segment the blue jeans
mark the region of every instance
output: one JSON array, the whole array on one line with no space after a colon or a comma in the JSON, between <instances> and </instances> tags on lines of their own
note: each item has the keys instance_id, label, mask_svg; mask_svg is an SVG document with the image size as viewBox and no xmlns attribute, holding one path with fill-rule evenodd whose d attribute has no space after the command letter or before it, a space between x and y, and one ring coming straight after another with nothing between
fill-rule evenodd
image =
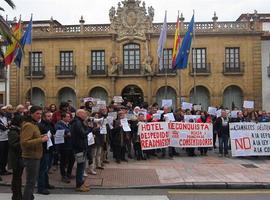
<instances>
[{"instance_id":1,"label":"blue jeans","mask_svg":"<svg viewBox=\"0 0 270 200\"><path fill-rule=\"evenodd\" d=\"M225 134L221 135L218 137L219 143L219 153L222 154L224 153L226 156L228 153L228 144L229 136L227 135L223 135Z\"/></svg>"},{"instance_id":2,"label":"blue jeans","mask_svg":"<svg viewBox=\"0 0 270 200\"><path fill-rule=\"evenodd\" d=\"M40 165L38 178L37 182L38 182L37 188L38 186L38 192L42 192L43 190L47 189L47 188L49 184L49 180L48 173L50 161L50 157L49 153L44 153L43 156L40 161Z\"/></svg>"},{"instance_id":3,"label":"blue jeans","mask_svg":"<svg viewBox=\"0 0 270 200\"><path fill-rule=\"evenodd\" d=\"M81 163L77 163L76 176L76 188L77 188L81 187L84 183L84 180L83 176L85 168L85 162Z\"/></svg>"}]
</instances>

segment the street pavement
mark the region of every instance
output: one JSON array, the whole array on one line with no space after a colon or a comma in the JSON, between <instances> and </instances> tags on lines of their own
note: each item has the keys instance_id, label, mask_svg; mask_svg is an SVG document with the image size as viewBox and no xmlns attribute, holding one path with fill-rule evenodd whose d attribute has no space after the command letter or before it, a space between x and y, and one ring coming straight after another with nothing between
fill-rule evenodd
<instances>
[{"instance_id":1,"label":"street pavement","mask_svg":"<svg viewBox=\"0 0 270 200\"><path fill-rule=\"evenodd\" d=\"M182 200L269 200L270 190L232 190L216 190L188 190L154 189L109 189L93 189L89 191L91 192L81 194L75 192L69 193L72 191L69 189L58 189L53 191L53 193L49 195L41 195L35 194L35 199L42 200L47 200L51 199L60 200L75 200L73 199L82 200L120 200ZM7 191L7 187L3 188L0 185L0 190L3 191L0 195L0 200L11 199L11 194Z\"/></svg>"},{"instance_id":2,"label":"street pavement","mask_svg":"<svg viewBox=\"0 0 270 200\"><path fill-rule=\"evenodd\" d=\"M104 170L97 170L97 175L88 175L85 182L92 188L152 188L191 188L219 188L270 188L270 161L269 157L230 158L218 157L217 151L210 151L208 156L187 157L185 152L181 149L180 155L171 159L168 158L162 159L155 157L145 161L139 161L131 159L127 162L123 162L118 164L111 160L109 164L106 164ZM50 184L54 185L58 188L66 188L73 189L75 185L75 180L68 184L61 182L59 169L55 171L51 170L49 175L50 179ZM2 176L3 180L0 185L9 185L11 180L11 176ZM72 173L75 174L75 169Z\"/></svg>"}]
</instances>

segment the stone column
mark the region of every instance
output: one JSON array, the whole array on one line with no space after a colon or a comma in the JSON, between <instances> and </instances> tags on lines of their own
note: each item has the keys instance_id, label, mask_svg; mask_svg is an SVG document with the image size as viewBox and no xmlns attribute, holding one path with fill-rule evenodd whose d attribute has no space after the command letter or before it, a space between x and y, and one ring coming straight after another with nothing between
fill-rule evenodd
<instances>
[{"instance_id":1,"label":"stone column","mask_svg":"<svg viewBox=\"0 0 270 200\"><path fill-rule=\"evenodd\" d=\"M147 101L150 106L152 103L152 77L151 76L147 76Z\"/></svg>"},{"instance_id":2,"label":"stone column","mask_svg":"<svg viewBox=\"0 0 270 200\"><path fill-rule=\"evenodd\" d=\"M109 94L109 100L112 100L115 95L115 86L116 78L115 77L111 77L111 94Z\"/></svg>"}]
</instances>

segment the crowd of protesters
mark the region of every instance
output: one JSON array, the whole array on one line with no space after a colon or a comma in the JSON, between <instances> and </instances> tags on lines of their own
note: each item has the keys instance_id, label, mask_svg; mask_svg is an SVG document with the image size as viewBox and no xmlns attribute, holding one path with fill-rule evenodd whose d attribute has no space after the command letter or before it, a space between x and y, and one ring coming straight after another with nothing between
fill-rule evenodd
<instances>
[{"instance_id":1,"label":"crowd of protesters","mask_svg":"<svg viewBox=\"0 0 270 200\"><path fill-rule=\"evenodd\" d=\"M87 101L77 110L71 106L70 102L62 102L58 107L54 104L44 108L30 105L30 102L26 102L25 105L18 105L14 111L11 105L0 107L0 175L4 176L12 173L12 184L13 200L31 200L35 197L33 196L35 184L37 184L37 192L44 195L50 194L49 190L55 187L49 183L49 171L58 169L61 176L61 181L65 183L70 183L72 178L76 178L76 191L85 192L89 191L89 186L85 184L84 180L87 174L97 175L96 169L104 170L105 165L109 163L109 153L116 163L128 162L128 159L145 160L155 157L163 158L168 156L170 158L180 155L176 148L170 147L161 149L149 150L142 150L138 133L138 124L141 122L151 122L166 121L166 114L172 112L176 122L185 122L185 115L199 115L198 119L191 119L187 122L208 123L213 123L213 132L214 148L215 150L218 137L219 156L229 156L228 152L229 146L229 123L234 122L269 122L270 115L264 111L245 110L237 112L237 117L229 117L229 112L221 107L221 116L209 115L206 111L184 110L180 108L173 111L170 107L165 106L161 109L157 103L150 105L144 103L143 105L134 107L131 102L119 103L112 102L109 106L102 105L95 110L93 102ZM129 131L124 130L120 120L127 118L128 115ZM197 153L195 148L186 148L187 156L196 156ZM62 131L64 139L63 143L57 143L57 133ZM206 156L209 148L198 148L199 155ZM26 184L22 192L22 175L24 170L26 174ZM76 171L74 175L71 173L76 163ZM94 141L89 143L90 132ZM161 113L159 117L155 117L157 113Z\"/></svg>"}]
</instances>

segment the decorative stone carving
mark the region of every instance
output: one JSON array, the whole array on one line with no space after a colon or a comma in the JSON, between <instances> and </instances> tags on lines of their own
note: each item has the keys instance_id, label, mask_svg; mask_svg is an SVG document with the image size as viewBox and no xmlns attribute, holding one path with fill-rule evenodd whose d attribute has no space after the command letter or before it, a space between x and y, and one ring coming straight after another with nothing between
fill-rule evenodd
<instances>
[{"instance_id":1,"label":"decorative stone carving","mask_svg":"<svg viewBox=\"0 0 270 200\"><path fill-rule=\"evenodd\" d=\"M118 58L115 54L116 53L113 53L110 59L111 65L112 65L111 70L110 69L111 74L116 74L118 69L118 63L119 65Z\"/></svg>"},{"instance_id":2,"label":"decorative stone carving","mask_svg":"<svg viewBox=\"0 0 270 200\"><path fill-rule=\"evenodd\" d=\"M145 58L144 63L144 69L146 73L152 73L152 66L151 68L152 61L152 57L149 55Z\"/></svg>"},{"instance_id":3,"label":"decorative stone carving","mask_svg":"<svg viewBox=\"0 0 270 200\"><path fill-rule=\"evenodd\" d=\"M120 3L118 5L117 12L113 6L110 10L109 15L111 21L111 25L110 28L111 32L117 35L117 39L120 40L124 38L127 38L132 39L136 38L144 40L146 39L146 35L144 34L151 32L152 30L152 24L154 15L154 11L153 7L149 7L148 10L148 16L147 14L144 2L140 7L141 1L137 0L124 0L126 1L122 1L122 7Z\"/></svg>"},{"instance_id":4,"label":"decorative stone carving","mask_svg":"<svg viewBox=\"0 0 270 200\"><path fill-rule=\"evenodd\" d=\"M110 11L109 12L110 21L112 22L116 12L115 7L111 7Z\"/></svg>"}]
</instances>

